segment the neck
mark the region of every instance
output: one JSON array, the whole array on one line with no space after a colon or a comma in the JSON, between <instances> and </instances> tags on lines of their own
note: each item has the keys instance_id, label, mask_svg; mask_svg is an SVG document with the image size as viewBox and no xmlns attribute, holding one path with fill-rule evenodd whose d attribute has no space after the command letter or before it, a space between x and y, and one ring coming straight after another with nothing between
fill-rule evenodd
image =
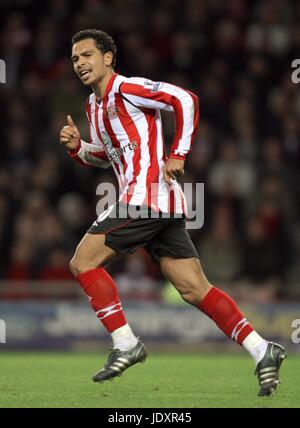
<instances>
[{"instance_id":1,"label":"neck","mask_svg":"<svg viewBox=\"0 0 300 428\"><path fill-rule=\"evenodd\" d=\"M108 83L110 79L115 73L113 69L112 69L108 71L103 78L98 81L95 85L92 85L92 89L96 96L97 100L98 101L103 99Z\"/></svg>"}]
</instances>

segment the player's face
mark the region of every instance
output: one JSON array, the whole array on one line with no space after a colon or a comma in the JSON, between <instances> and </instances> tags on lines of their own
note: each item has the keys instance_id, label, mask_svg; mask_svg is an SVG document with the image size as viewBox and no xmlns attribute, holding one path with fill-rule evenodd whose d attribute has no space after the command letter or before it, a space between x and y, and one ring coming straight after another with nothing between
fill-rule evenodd
<instances>
[{"instance_id":1,"label":"player's face","mask_svg":"<svg viewBox=\"0 0 300 428\"><path fill-rule=\"evenodd\" d=\"M74 70L84 85L88 86L92 86L98 83L106 74L111 64L112 58L112 54L109 52L104 54L98 49L94 40L92 39L84 39L74 44L72 50L72 59Z\"/></svg>"}]
</instances>

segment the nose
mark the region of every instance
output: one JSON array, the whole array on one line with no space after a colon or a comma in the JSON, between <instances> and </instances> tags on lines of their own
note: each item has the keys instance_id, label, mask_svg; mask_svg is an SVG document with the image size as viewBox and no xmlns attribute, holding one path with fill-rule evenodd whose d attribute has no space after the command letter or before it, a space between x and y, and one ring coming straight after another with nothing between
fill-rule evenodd
<instances>
[{"instance_id":1,"label":"nose","mask_svg":"<svg viewBox=\"0 0 300 428\"><path fill-rule=\"evenodd\" d=\"M85 61L83 57L82 59L79 59L77 63L77 66L79 70L85 65Z\"/></svg>"}]
</instances>

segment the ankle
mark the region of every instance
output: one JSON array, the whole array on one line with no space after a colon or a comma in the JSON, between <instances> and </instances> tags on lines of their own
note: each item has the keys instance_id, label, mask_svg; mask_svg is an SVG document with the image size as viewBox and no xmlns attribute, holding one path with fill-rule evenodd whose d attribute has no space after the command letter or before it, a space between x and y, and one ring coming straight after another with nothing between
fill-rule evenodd
<instances>
[{"instance_id":1,"label":"ankle","mask_svg":"<svg viewBox=\"0 0 300 428\"><path fill-rule=\"evenodd\" d=\"M138 342L137 338L132 331L129 325L127 324L126 324L121 327L113 331L111 334L113 341L113 347L116 348L120 349L122 351L127 351L135 347Z\"/></svg>"}]
</instances>

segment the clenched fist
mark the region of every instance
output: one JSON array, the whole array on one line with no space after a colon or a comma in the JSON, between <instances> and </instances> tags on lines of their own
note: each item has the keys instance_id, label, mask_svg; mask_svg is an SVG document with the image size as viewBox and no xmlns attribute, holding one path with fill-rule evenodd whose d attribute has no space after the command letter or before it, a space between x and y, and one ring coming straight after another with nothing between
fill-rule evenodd
<instances>
[{"instance_id":1,"label":"clenched fist","mask_svg":"<svg viewBox=\"0 0 300 428\"><path fill-rule=\"evenodd\" d=\"M75 150L79 147L80 143L80 134L77 128L70 115L67 116L67 121L68 125L63 127L60 132L60 143L64 145L70 150Z\"/></svg>"}]
</instances>

